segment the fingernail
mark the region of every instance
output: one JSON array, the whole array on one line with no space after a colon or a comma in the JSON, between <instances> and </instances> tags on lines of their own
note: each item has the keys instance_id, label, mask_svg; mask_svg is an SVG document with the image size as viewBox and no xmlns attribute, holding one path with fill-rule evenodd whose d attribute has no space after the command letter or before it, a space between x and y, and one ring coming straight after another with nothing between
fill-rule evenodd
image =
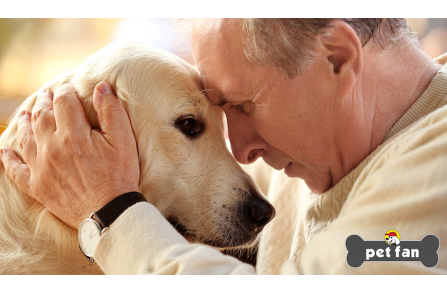
<instances>
[{"instance_id":1,"label":"fingernail","mask_svg":"<svg viewBox=\"0 0 447 293\"><path fill-rule=\"evenodd\" d=\"M26 113L26 110L24 110L20 112L18 116L19 118L23 117Z\"/></svg>"},{"instance_id":2,"label":"fingernail","mask_svg":"<svg viewBox=\"0 0 447 293\"><path fill-rule=\"evenodd\" d=\"M98 86L98 88L99 92L103 95L112 94L112 90L108 82L101 82Z\"/></svg>"}]
</instances>

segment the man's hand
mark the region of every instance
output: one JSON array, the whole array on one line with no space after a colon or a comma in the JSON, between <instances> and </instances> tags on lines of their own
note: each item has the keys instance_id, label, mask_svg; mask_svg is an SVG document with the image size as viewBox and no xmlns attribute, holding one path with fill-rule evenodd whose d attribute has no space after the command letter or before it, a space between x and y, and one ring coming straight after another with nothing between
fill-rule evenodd
<instances>
[{"instance_id":1,"label":"man's hand","mask_svg":"<svg viewBox=\"0 0 447 293\"><path fill-rule=\"evenodd\" d=\"M65 84L56 90L54 97L50 91L39 94L32 112L23 112L19 114L18 131L18 139L25 165L12 150L5 148L0 149L0 156L8 175L20 189L40 202L57 217L70 226L77 229L81 221L116 197L127 192L139 191L139 165L136 144L127 112L106 82L101 82L96 86L93 98L93 106L98 115L101 130L92 129L72 84Z\"/></svg>"}]
</instances>

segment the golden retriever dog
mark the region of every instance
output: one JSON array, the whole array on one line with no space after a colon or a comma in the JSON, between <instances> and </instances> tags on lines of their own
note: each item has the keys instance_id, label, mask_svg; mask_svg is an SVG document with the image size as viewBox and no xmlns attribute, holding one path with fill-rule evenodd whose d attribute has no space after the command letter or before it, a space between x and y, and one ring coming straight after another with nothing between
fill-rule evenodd
<instances>
[{"instance_id":1,"label":"golden retriever dog","mask_svg":"<svg viewBox=\"0 0 447 293\"><path fill-rule=\"evenodd\" d=\"M251 246L256 242L260 231L273 217L275 212L253 181L236 162L226 147L223 133L222 110L208 102L202 90L198 71L186 62L169 53L136 43L112 43L98 51L77 68L44 85L39 91L49 89L54 92L63 83L73 83L93 128L100 128L92 104L94 86L101 81L108 81L128 112L137 142L141 172L140 189L150 203L154 204L179 232L192 242L199 242L219 248ZM63 223L38 202L20 191L5 174L4 166L0 164L0 274L102 274L98 265L89 263L78 247L77 232ZM24 110L31 111L37 97L37 91L25 101L11 119L8 127L0 138L0 146L10 147L20 155L19 142L16 137L17 129L17 112Z\"/></svg>"}]
</instances>

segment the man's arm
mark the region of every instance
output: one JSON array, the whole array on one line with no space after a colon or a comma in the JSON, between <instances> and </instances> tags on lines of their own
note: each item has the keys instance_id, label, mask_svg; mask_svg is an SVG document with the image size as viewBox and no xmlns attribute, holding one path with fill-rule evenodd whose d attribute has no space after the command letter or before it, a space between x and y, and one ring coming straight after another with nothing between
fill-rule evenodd
<instances>
[{"instance_id":1,"label":"man's arm","mask_svg":"<svg viewBox=\"0 0 447 293\"><path fill-rule=\"evenodd\" d=\"M225 274L255 274L254 268L230 256L226 256L214 249L201 244L189 244L170 224L153 205L145 202L136 204L128 209L117 219L100 239L94 257L103 271L107 274Z\"/></svg>"}]
</instances>

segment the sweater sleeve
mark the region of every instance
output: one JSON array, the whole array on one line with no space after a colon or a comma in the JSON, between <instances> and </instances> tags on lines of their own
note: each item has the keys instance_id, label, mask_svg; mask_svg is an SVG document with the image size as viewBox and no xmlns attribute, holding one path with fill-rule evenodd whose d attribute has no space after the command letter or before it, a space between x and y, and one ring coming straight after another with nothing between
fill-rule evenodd
<instances>
[{"instance_id":1,"label":"sweater sleeve","mask_svg":"<svg viewBox=\"0 0 447 293\"><path fill-rule=\"evenodd\" d=\"M255 274L255 269L251 266L240 261L233 257L224 255L212 248L201 244L191 244L174 229L170 224L153 205L144 202L135 205L125 211L100 238L94 256L95 260L106 274Z\"/></svg>"}]
</instances>

